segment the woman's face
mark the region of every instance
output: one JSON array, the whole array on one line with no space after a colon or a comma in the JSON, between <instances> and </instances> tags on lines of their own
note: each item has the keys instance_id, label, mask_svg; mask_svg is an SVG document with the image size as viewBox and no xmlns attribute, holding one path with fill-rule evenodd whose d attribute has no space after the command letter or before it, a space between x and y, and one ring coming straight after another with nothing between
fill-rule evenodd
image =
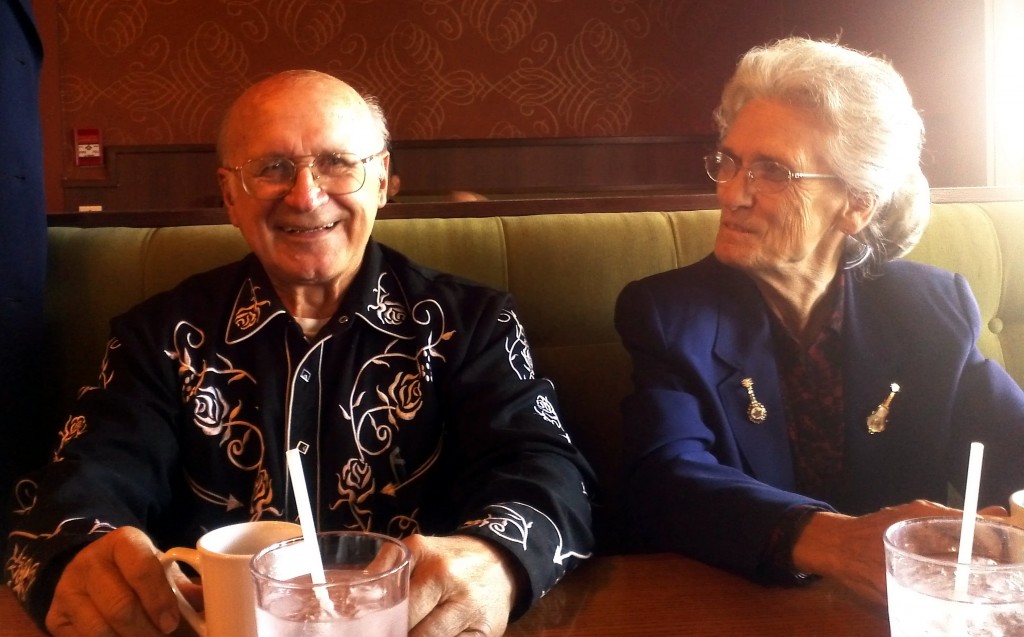
<instances>
[{"instance_id":1,"label":"woman's face","mask_svg":"<svg viewBox=\"0 0 1024 637\"><path fill-rule=\"evenodd\" d=\"M794 173L831 173L825 150L830 131L808 111L778 101L758 99L750 102L739 112L722 143L721 152L731 157L737 165L737 174L726 182L717 184L717 194L722 211L714 252L718 259L759 279L779 281L798 277L831 280L838 267L845 234L853 234L861 228L850 214L851 199L844 184L838 179L812 178L794 179L778 193L759 193L757 182L751 183L746 176L751 163L768 160L777 162Z\"/></svg>"}]
</instances>

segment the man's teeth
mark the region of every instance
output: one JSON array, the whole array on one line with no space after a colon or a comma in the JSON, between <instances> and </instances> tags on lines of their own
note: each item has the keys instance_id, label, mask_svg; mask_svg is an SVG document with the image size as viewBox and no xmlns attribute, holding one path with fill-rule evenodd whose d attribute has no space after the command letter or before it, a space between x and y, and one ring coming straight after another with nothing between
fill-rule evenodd
<instances>
[{"instance_id":1,"label":"man's teeth","mask_svg":"<svg viewBox=\"0 0 1024 637\"><path fill-rule=\"evenodd\" d=\"M336 226L337 222L327 224L312 228L287 227L283 228L286 232L294 234L317 232L323 230L329 230Z\"/></svg>"}]
</instances>

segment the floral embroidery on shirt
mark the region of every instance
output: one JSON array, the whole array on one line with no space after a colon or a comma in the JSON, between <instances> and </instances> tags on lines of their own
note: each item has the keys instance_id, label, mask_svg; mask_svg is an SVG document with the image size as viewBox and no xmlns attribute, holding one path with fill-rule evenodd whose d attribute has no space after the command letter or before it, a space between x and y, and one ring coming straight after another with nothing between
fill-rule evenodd
<instances>
[{"instance_id":1,"label":"floral embroidery on shirt","mask_svg":"<svg viewBox=\"0 0 1024 637\"><path fill-rule=\"evenodd\" d=\"M258 294L260 287L247 280L249 295L249 300L247 304L243 305L241 303L242 292L240 291L239 298L236 302L233 318L233 322L240 330L245 331L251 329L260 322L261 311L260 307L271 304L269 300L260 300Z\"/></svg>"},{"instance_id":2,"label":"floral embroidery on shirt","mask_svg":"<svg viewBox=\"0 0 1024 637\"><path fill-rule=\"evenodd\" d=\"M37 492L38 486L36 482L26 479L22 479L15 486L13 492L16 505L12 512L16 514L23 515L29 513L35 506L37 499Z\"/></svg>"},{"instance_id":3,"label":"floral embroidery on shirt","mask_svg":"<svg viewBox=\"0 0 1024 637\"><path fill-rule=\"evenodd\" d=\"M423 392L421 375L401 372L396 375L394 381L389 385L386 396L378 388L378 396L384 404L389 407L387 413L389 421L392 425L397 425L396 419L408 421L413 419L422 405Z\"/></svg>"},{"instance_id":4,"label":"floral embroidery on shirt","mask_svg":"<svg viewBox=\"0 0 1024 637\"><path fill-rule=\"evenodd\" d=\"M404 537L421 532L420 526L415 517L419 512L418 508L409 516L399 515L392 518L389 523L386 533L393 537Z\"/></svg>"},{"instance_id":5,"label":"floral embroidery on shirt","mask_svg":"<svg viewBox=\"0 0 1024 637\"><path fill-rule=\"evenodd\" d=\"M400 325L405 320L407 313L405 306L402 304L389 298L390 294L384 287L382 282L387 273L383 273L379 276L377 285L373 290L377 296L375 304L367 306L367 310L373 311L381 323L394 326Z\"/></svg>"},{"instance_id":6,"label":"floral embroidery on shirt","mask_svg":"<svg viewBox=\"0 0 1024 637\"><path fill-rule=\"evenodd\" d=\"M4 566L9 574L6 584L20 601L25 601L29 592L37 577L39 562L29 556L25 547L18 545L14 545L11 555Z\"/></svg>"},{"instance_id":7,"label":"floral embroidery on shirt","mask_svg":"<svg viewBox=\"0 0 1024 637\"><path fill-rule=\"evenodd\" d=\"M473 527L485 528L500 538L522 546L524 550L528 549L529 532L534 526L535 521L541 521L549 525L556 535L558 539L551 558L552 562L561 565L569 558L588 559L593 554L564 550L564 542L561 531L551 518L543 512L528 504L520 502L511 502L506 505L491 505L488 509L497 513L489 513L485 518L464 523L462 528ZM530 517L514 508L522 508L530 512Z\"/></svg>"},{"instance_id":8,"label":"floral embroidery on shirt","mask_svg":"<svg viewBox=\"0 0 1024 637\"><path fill-rule=\"evenodd\" d=\"M102 388L106 389L114 377L114 373L109 367L109 356L112 351L118 349L121 345L117 338L111 338L107 344L101 364L101 368L99 374L99 381L97 385L81 387L78 392L77 397L80 398L90 391Z\"/></svg>"},{"instance_id":9,"label":"floral embroidery on shirt","mask_svg":"<svg viewBox=\"0 0 1024 637\"><path fill-rule=\"evenodd\" d=\"M51 533L34 534L23 531L15 531L10 533L9 538L12 542L11 554L4 566L8 574L6 584L21 601L26 601L28 594L36 580L40 563L31 557L29 546L15 541L25 539L32 541L44 541L60 535L65 528L73 523L85 521L85 518L70 518L60 522ZM115 529L113 525L97 520L93 520L86 534L106 533Z\"/></svg>"},{"instance_id":10,"label":"floral embroidery on shirt","mask_svg":"<svg viewBox=\"0 0 1024 637\"><path fill-rule=\"evenodd\" d=\"M424 405L424 384L433 382L433 361L444 361L445 357L437 348L454 336L454 331L447 330L444 310L436 300L426 299L409 308L388 299L389 295L384 286L385 274L380 275L376 289L378 303L367 308L376 312L378 323L370 317L359 315L375 330L393 337L379 354L372 356L361 365L356 375L347 405L339 405L342 417L351 424L353 443L359 455L349 459L337 476L337 498L330 506L331 511L346 505L353 519L352 528L372 529L372 511L367 499L376 493L391 496L406 484L414 480L436 462L440 449L409 475L399 449L394 444L400 428L414 422ZM402 347L403 341L407 345L414 337L389 328L407 320L429 329L422 332L426 338L411 353ZM411 528L419 525L411 518L402 524ZM374 458L387 458L388 464L370 462ZM390 466L391 476L377 474L383 474Z\"/></svg>"},{"instance_id":11,"label":"floral embroidery on shirt","mask_svg":"<svg viewBox=\"0 0 1024 637\"><path fill-rule=\"evenodd\" d=\"M515 323L514 336L506 339L505 349L507 353L510 366L521 380L535 379L535 371L531 352L525 335L525 331L515 312L508 310L504 310L499 314L498 321L502 323Z\"/></svg>"},{"instance_id":12,"label":"floral embroidery on shirt","mask_svg":"<svg viewBox=\"0 0 1024 637\"><path fill-rule=\"evenodd\" d=\"M533 523L523 515L510 507L502 505L492 505L490 509L497 510L500 514L488 513L486 518L466 522L462 527L483 527L502 539L522 546L526 551L529 533Z\"/></svg>"},{"instance_id":13,"label":"floral embroidery on shirt","mask_svg":"<svg viewBox=\"0 0 1024 637\"><path fill-rule=\"evenodd\" d=\"M53 462L59 462L63 461L63 450L68 443L84 434L87 428L87 424L84 416L69 416L69 417L59 434L60 439L59 444L53 455Z\"/></svg>"},{"instance_id":14,"label":"floral embroidery on shirt","mask_svg":"<svg viewBox=\"0 0 1024 637\"><path fill-rule=\"evenodd\" d=\"M376 491L376 483L373 477L372 467L366 461L359 458L350 458L338 476L337 492L340 497L329 507L333 510L344 504L348 505L351 514L356 521L356 528L363 530L370 530L372 523L372 511L363 505L367 498Z\"/></svg>"},{"instance_id":15,"label":"floral embroidery on shirt","mask_svg":"<svg viewBox=\"0 0 1024 637\"><path fill-rule=\"evenodd\" d=\"M571 442L570 437L562 425L552 402L546 395L538 395L535 404L534 410L542 419L558 428L562 432L561 434L567 441Z\"/></svg>"},{"instance_id":16,"label":"floral embroidery on shirt","mask_svg":"<svg viewBox=\"0 0 1024 637\"><path fill-rule=\"evenodd\" d=\"M192 415L192 423L208 436L220 436L228 460L235 468L255 472L254 486L250 501L251 520L259 519L266 512L280 515L278 509L269 506L273 499L273 486L264 465L266 453L262 430L253 423L242 418L243 405L240 400L231 401L224 390L229 385L236 382L256 383L251 374L234 366L228 358L218 354L217 358L225 366L212 368L206 360L196 360L196 353L205 341L205 333L199 328L183 320L175 326L173 340L175 351L164 351L169 358L178 362L178 374L183 402ZM235 497L216 494L190 481L197 496L207 501L227 505Z\"/></svg>"}]
</instances>

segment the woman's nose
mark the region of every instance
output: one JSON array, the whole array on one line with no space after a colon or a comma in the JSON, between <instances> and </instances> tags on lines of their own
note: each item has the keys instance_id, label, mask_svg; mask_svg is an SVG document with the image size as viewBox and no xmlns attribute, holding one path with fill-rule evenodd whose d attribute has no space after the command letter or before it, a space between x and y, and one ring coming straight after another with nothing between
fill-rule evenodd
<instances>
[{"instance_id":1,"label":"woman's nose","mask_svg":"<svg viewBox=\"0 0 1024 637\"><path fill-rule=\"evenodd\" d=\"M717 197L721 206L735 209L751 205L755 193L752 181L749 177L749 173L740 169L731 179L717 184L716 191Z\"/></svg>"}]
</instances>

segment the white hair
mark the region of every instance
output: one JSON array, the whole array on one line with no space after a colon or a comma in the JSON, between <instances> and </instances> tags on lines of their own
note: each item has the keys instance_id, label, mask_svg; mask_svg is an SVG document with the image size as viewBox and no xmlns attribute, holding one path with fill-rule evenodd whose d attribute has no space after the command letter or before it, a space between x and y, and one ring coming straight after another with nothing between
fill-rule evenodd
<instances>
[{"instance_id":1,"label":"white hair","mask_svg":"<svg viewBox=\"0 0 1024 637\"><path fill-rule=\"evenodd\" d=\"M929 185L919 165L924 138L923 123L903 79L888 61L832 43L793 36L746 52L725 88L715 115L721 137L725 136L740 110L753 99L776 99L810 111L832 131L825 148L832 171L846 184L853 196L862 197L874 205L875 211L868 225L848 242L846 259L868 272L885 261L905 255L920 240L930 215Z\"/></svg>"}]
</instances>

